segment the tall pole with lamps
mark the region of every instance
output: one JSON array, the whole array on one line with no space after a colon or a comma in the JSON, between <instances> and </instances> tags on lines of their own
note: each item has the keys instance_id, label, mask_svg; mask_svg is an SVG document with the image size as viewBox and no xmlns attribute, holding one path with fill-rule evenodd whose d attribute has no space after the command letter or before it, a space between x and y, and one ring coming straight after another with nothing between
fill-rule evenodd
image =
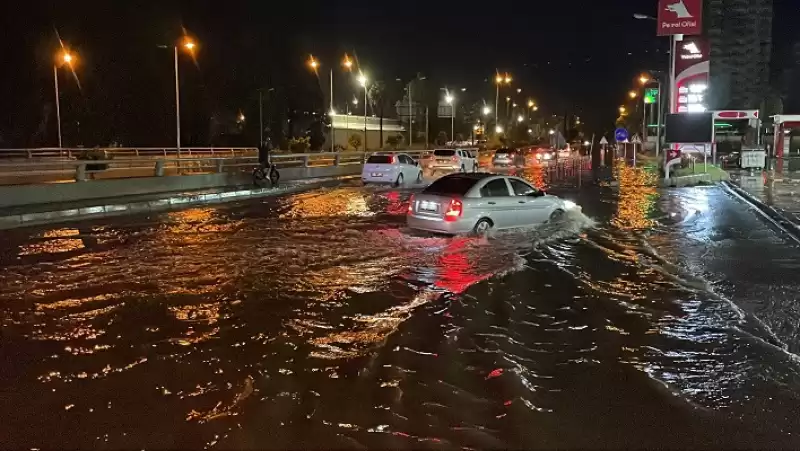
<instances>
[{"instance_id":1,"label":"tall pole with lamps","mask_svg":"<svg viewBox=\"0 0 800 451\"><path fill-rule=\"evenodd\" d=\"M58 75L58 65L55 63L53 67L54 79L55 96L57 120L57 127L58 147L63 148L62 137L61 117L60 110L60 93ZM66 51L64 51L55 62L58 62L71 66L74 58L72 54Z\"/></svg>"},{"instance_id":2,"label":"tall pole with lamps","mask_svg":"<svg viewBox=\"0 0 800 451\"><path fill-rule=\"evenodd\" d=\"M367 99L368 79L363 73L359 75L358 80L360 84L364 89L364 150L366 153L367 147Z\"/></svg>"},{"instance_id":3,"label":"tall pole with lamps","mask_svg":"<svg viewBox=\"0 0 800 451\"><path fill-rule=\"evenodd\" d=\"M179 71L179 45L174 45L174 63L175 85L176 113L176 147L178 160L181 158L181 130L180 107L180 94ZM185 37L181 46L191 53L195 50L196 45L193 41Z\"/></svg>"},{"instance_id":4,"label":"tall pole with lamps","mask_svg":"<svg viewBox=\"0 0 800 451\"><path fill-rule=\"evenodd\" d=\"M447 93L445 99L448 105L450 105L451 121L451 131L450 138L453 143L455 143L454 130L454 124L455 110L454 97L449 93Z\"/></svg>"}]
</instances>

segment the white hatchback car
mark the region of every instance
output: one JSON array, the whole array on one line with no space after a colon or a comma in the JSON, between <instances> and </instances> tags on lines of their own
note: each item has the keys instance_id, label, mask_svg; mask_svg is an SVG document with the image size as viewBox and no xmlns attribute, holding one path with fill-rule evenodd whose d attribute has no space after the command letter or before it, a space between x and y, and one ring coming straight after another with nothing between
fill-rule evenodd
<instances>
[{"instance_id":1,"label":"white hatchback car","mask_svg":"<svg viewBox=\"0 0 800 451\"><path fill-rule=\"evenodd\" d=\"M470 232L482 235L492 229L507 229L534 225L561 218L567 211L580 208L574 202L550 195L533 187L526 181L516 177L480 173L478 174L454 174L443 177L434 182L421 193L412 197L409 202L407 223L410 228L445 234L458 234Z\"/></svg>"},{"instance_id":2,"label":"white hatchback car","mask_svg":"<svg viewBox=\"0 0 800 451\"><path fill-rule=\"evenodd\" d=\"M408 155L400 153L379 153L371 155L363 166L361 179L363 183L390 183L396 186L400 186L410 182L415 183L421 183L423 177L422 170L414 159Z\"/></svg>"},{"instance_id":3,"label":"white hatchback car","mask_svg":"<svg viewBox=\"0 0 800 451\"><path fill-rule=\"evenodd\" d=\"M435 149L429 164L429 168L433 171L440 171L444 170L448 171L469 172L477 172L478 168L478 162L476 158L472 156L469 151L460 149Z\"/></svg>"}]
</instances>

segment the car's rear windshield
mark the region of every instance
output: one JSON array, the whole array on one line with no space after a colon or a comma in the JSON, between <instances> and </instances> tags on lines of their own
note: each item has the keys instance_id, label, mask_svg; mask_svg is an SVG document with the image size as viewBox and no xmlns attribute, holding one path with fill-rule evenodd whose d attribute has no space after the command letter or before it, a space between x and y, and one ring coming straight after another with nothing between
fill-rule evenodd
<instances>
[{"instance_id":1,"label":"car's rear windshield","mask_svg":"<svg viewBox=\"0 0 800 451\"><path fill-rule=\"evenodd\" d=\"M499 154L507 154L514 153L515 151L515 149L499 149L494 153Z\"/></svg>"},{"instance_id":2,"label":"car's rear windshield","mask_svg":"<svg viewBox=\"0 0 800 451\"><path fill-rule=\"evenodd\" d=\"M387 155L373 155L368 158L367 163L376 164L391 164L393 160L391 156Z\"/></svg>"},{"instance_id":3,"label":"car's rear windshield","mask_svg":"<svg viewBox=\"0 0 800 451\"><path fill-rule=\"evenodd\" d=\"M473 178L461 177L443 177L434 182L423 191L423 193L430 194L460 195L464 195L479 181Z\"/></svg>"},{"instance_id":4,"label":"car's rear windshield","mask_svg":"<svg viewBox=\"0 0 800 451\"><path fill-rule=\"evenodd\" d=\"M455 150L449 149L437 149L433 151L435 156L449 157L455 155Z\"/></svg>"}]
</instances>

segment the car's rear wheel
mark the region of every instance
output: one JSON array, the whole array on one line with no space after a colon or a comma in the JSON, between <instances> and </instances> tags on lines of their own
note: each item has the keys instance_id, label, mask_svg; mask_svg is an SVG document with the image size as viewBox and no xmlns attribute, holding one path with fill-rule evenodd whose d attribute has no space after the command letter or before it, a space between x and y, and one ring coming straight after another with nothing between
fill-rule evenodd
<instances>
[{"instance_id":1,"label":"car's rear wheel","mask_svg":"<svg viewBox=\"0 0 800 451\"><path fill-rule=\"evenodd\" d=\"M488 218L483 218L477 222L473 228L473 234L477 236L481 236L485 235L490 231L494 224Z\"/></svg>"},{"instance_id":2,"label":"car's rear wheel","mask_svg":"<svg viewBox=\"0 0 800 451\"><path fill-rule=\"evenodd\" d=\"M565 210L557 209L551 213L549 220L549 222L557 222L563 219L565 214Z\"/></svg>"},{"instance_id":3,"label":"car's rear wheel","mask_svg":"<svg viewBox=\"0 0 800 451\"><path fill-rule=\"evenodd\" d=\"M400 173L395 183L395 186L398 187L402 186L404 181L403 175L404 174Z\"/></svg>"}]
</instances>

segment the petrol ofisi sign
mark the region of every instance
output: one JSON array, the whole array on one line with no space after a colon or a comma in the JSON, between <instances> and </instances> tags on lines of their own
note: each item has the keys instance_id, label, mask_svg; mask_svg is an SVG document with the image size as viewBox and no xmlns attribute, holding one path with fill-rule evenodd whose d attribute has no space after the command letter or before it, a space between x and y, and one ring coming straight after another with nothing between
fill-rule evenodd
<instances>
[{"instance_id":1,"label":"petrol ofisi sign","mask_svg":"<svg viewBox=\"0 0 800 451\"><path fill-rule=\"evenodd\" d=\"M702 22L703 0L659 0L658 13L658 26L657 35L664 36L679 34L692 35L697 35L702 34Z\"/></svg>"}]
</instances>

